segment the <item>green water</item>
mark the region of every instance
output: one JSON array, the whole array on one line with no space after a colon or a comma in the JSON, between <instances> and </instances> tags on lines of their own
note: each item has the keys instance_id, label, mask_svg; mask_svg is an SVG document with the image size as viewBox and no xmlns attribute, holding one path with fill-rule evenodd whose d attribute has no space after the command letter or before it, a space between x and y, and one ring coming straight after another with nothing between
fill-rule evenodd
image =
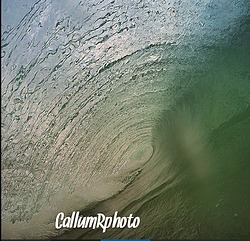
<instances>
[{"instance_id":1,"label":"green water","mask_svg":"<svg viewBox=\"0 0 250 241\"><path fill-rule=\"evenodd\" d=\"M65 2L31 1L28 5L21 1L3 1L2 60L2 176L2 230L4 238L118 238L185 239L250 238L250 212L250 174L250 45L249 2L223 1L219 3L207 0L199 2L135 1L131 3L114 1ZM104 235L101 230L56 230L54 226L55 216L60 212L70 213L78 210L87 216L102 212L110 216L116 211L125 216L132 213L141 219L141 225L135 229L109 229Z\"/></svg>"}]
</instances>

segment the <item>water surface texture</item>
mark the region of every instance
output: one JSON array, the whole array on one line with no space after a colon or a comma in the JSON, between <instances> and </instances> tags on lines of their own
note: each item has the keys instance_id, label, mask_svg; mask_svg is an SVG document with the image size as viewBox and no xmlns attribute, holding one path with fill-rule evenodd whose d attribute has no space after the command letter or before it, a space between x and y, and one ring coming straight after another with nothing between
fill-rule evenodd
<instances>
[{"instance_id":1,"label":"water surface texture","mask_svg":"<svg viewBox=\"0 0 250 241\"><path fill-rule=\"evenodd\" d=\"M197 238L250 238L250 232L250 16L250 0L196 0L132 0L48 1L2 0L1 60L2 64L1 96L2 134L1 139L2 165L2 232L4 238L148 238L152 239ZM79 209L83 215L94 215L101 212L111 216L116 211L125 216L132 214L141 218L141 225L135 229L109 229L104 235L101 230L56 230L54 226L56 214L62 211L68 214Z\"/></svg>"}]
</instances>

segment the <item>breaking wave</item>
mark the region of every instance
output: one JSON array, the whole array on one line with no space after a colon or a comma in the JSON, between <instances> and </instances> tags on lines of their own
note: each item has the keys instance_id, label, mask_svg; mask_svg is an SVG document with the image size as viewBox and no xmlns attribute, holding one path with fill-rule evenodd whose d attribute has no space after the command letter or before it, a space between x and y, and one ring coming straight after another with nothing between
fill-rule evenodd
<instances>
[{"instance_id":1,"label":"breaking wave","mask_svg":"<svg viewBox=\"0 0 250 241\"><path fill-rule=\"evenodd\" d=\"M139 238L249 238L250 210L249 168L250 146L250 74L249 70L250 54L249 1L161 1L137 1L125 2L116 0L106 1L22 1L2 1L3 22L1 35L2 49L2 146L2 230L4 238ZM125 216L133 213L141 218L141 225L136 229L110 229L104 234L99 230L56 230L54 226L55 217L60 211L68 214L79 209L83 215L94 215L101 212L111 216L116 211Z\"/></svg>"}]
</instances>

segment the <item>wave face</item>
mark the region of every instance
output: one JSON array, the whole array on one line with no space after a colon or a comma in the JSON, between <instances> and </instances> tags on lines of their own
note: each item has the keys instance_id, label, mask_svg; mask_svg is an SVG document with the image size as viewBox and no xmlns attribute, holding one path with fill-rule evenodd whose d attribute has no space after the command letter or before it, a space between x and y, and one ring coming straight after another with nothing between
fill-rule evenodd
<instances>
[{"instance_id":1,"label":"wave face","mask_svg":"<svg viewBox=\"0 0 250 241\"><path fill-rule=\"evenodd\" d=\"M250 215L250 178L249 174L250 162L250 32L249 1L224 0L219 2L210 0L196 1L122 1L118 0L64 1L34 1L15 0L2 2L2 111L2 229L4 238L44 238L48 237L75 238L249 238ZM111 216L116 211L125 216L131 213L141 218L141 225L135 229L110 229L104 234L99 230L54 230L55 215L62 211L68 214L79 209L85 215L94 215L101 212Z\"/></svg>"}]
</instances>

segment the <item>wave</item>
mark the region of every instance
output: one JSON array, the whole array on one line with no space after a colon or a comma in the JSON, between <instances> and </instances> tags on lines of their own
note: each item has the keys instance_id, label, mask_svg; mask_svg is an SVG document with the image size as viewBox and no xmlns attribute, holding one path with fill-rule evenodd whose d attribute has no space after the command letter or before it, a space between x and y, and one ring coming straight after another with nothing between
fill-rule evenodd
<instances>
[{"instance_id":1,"label":"wave","mask_svg":"<svg viewBox=\"0 0 250 241\"><path fill-rule=\"evenodd\" d=\"M199 3L192 1L135 1L131 4L114 1L63 2L59 1L15 1L3 3L2 52L2 189L2 232L4 238L137 238L249 238L249 197L248 182L250 125L249 44L249 2L223 1L219 3L205 0ZM102 212L110 216L116 211L125 216L133 213L141 218L141 225L134 230L122 229L110 229L104 234L99 230L56 230L54 226L55 217L59 212L70 213L77 210L86 216ZM14 14L17 8L20 13Z\"/></svg>"}]
</instances>

